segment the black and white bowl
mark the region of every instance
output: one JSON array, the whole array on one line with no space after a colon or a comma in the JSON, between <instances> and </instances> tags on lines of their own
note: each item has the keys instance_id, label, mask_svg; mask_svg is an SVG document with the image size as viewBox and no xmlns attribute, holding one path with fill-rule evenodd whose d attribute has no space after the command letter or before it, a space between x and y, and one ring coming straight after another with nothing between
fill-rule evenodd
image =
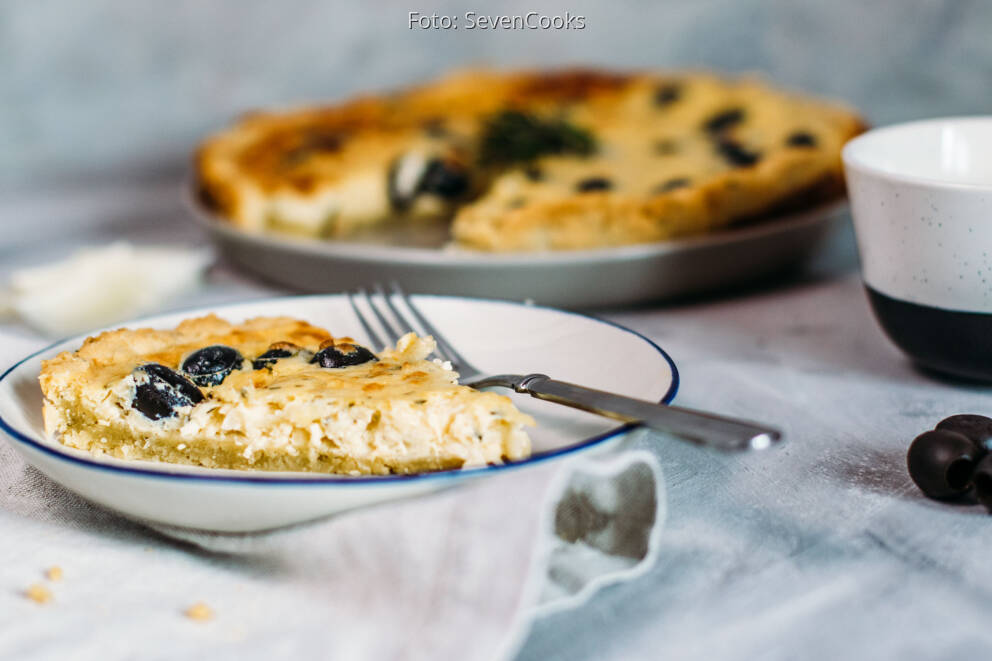
<instances>
[{"instance_id":1,"label":"black and white bowl","mask_svg":"<svg viewBox=\"0 0 992 661\"><path fill-rule=\"evenodd\" d=\"M875 129L847 143L843 153L849 195L861 260L863 277L876 318L893 342L922 367L966 378L992 381L992 116L933 119Z\"/></svg>"}]
</instances>

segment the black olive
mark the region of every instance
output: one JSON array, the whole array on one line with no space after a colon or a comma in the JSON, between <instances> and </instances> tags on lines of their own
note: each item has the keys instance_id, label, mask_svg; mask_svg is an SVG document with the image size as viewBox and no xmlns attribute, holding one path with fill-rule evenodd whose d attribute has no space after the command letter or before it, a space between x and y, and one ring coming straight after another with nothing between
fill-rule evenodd
<instances>
[{"instance_id":1,"label":"black olive","mask_svg":"<svg viewBox=\"0 0 992 661\"><path fill-rule=\"evenodd\" d=\"M662 193L667 192L681 188L687 187L691 185L691 179L684 177L678 177L667 180L655 188L655 193Z\"/></svg>"},{"instance_id":2,"label":"black olive","mask_svg":"<svg viewBox=\"0 0 992 661\"><path fill-rule=\"evenodd\" d=\"M156 363L149 363L140 366L133 371L137 390L130 405L151 420L175 416L177 409L186 406L191 406L200 402L204 399L203 395L193 383L177 372L163 365Z\"/></svg>"},{"instance_id":3,"label":"black olive","mask_svg":"<svg viewBox=\"0 0 992 661\"><path fill-rule=\"evenodd\" d=\"M212 345L193 352L184 361L181 366L181 370L190 376L195 384L201 386L215 386L221 384L230 372L240 368L243 363L243 356L235 349L222 345Z\"/></svg>"},{"instance_id":4,"label":"black olive","mask_svg":"<svg viewBox=\"0 0 992 661\"><path fill-rule=\"evenodd\" d=\"M310 363L317 364L324 368L339 368L363 364L372 361L379 360L369 349L358 345L341 344L334 346L328 346L320 350L311 358Z\"/></svg>"},{"instance_id":5,"label":"black olive","mask_svg":"<svg viewBox=\"0 0 992 661\"><path fill-rule=\"evenodd\" d=\"M253 369L257 370L272 366L278 359L291 357L294 355L291 351L284 349L270 349L257 357L252 363Z\"/></svg>"},{"instance_id":6,"label":"black olive","mask_svg":"<svg viewBox=\"0 0 992 661\"><path fill-rule=\"evenodd\" d=\"M679 100L682 94L682 88L680 84L676 83L666 83L657 88L654 95L654 103L658 106L667 106Z\"/></svg>"},{"instance_id":7,"label":"black olive","mask_svg":"<svg viewBox=\"0 0 992 661\"><path fill-rule=\"evenodd\" d=\"M743 121L745 114L744 110L740 108L731 108L722 111L712 116L704 122L703 128L706 132L713 133L719 133L724 131Z\"/></svg>"},{"instance_id":8,"label":"black olive","mask_svg":"<svg viewBox=\"0 0 992 661\"><path fill-rule=\"evenodd\" d=\"M759 153L754 152L747 149L739 143L735 141L727 139L721 139L716 144L717 152L727 161L732 165L736 167L748 167L753 165L759 161L761 157Z\"/></svg>"},{"instance_id":9,"label":"black olive","mask_svg":"<svg viewBox=\"0 0 992 661\"><path fill-rule=\"evenodd\" d=\"M576 185L576 190L579 192L585 192L606 191L612 189L612 183L610 179L603 177L592 177L579 181Z\"/></svg>"},{"instance_id":10,"label":"black olive","mask_svg":"<svg viewBox=\"0 0 992 661\"><path fill-rule=\"evenodd\" d=\"M387 194L392 208L401 212L406 210L418 195L425 193L448 199L460 198L469 191L471 182L467 169L456 161L439 158L432 159L424 164L415 181L405 185L413 187L401 191L398 185L398 175L406 157L400 156L393 161L387 174Z\"/></svg>"},{"instance_id":11,"label":"black olive","mask_svg":"<svg viewBox=\"0 0 992 661\"><path fill-rule=\"evenodd\" d=\"M809 148L816 147L817 143L816 137L812 134L806 131L796 131L788 136L786 140L786 144L791 147L796 147Z\"/></svg>"},{"instance_id":12,"label":"black olive","mask_svg":"<svg viewBox=\"0 0 992 661\"><path fill-rule=\"evenodd\" d=\"M276 363L279 359L292 357L301 354L305 354L309 358L310 352L292 343L286 342L278 342L270 345L266 351L255 358L252 362L253 369L257 370L270 367Z\"/></svg>"},{"instance_id":13,"label":"black olive","mask_svg":"<svg viewBox=\"0 0 992 661\"><path fill-rule=\"evenodd\" d=\"M971 478L975 488L975 495L978 501L992 513L992 454L988 454L978 462L978 463Z\"/></svg>"},{"instance_id":14,"label":"black olive","mask_svg":"<svg viewBox=\"0 0 992 661\"><path fill-rule=\"evenodd\" d=\"M907 454L907 465L911 478L928 497L939 499L955 497L965 493L971 486L973 472L981 452L971 440L961 434L945 430L927 431L916 437L912 443Z\"/></svg>"},{"instance_id":15,"label":"black olive","mask_svg":"<svg viewBox=\"0 0 992 661\"><path fill-rule=\"evenodd\" d=\"M470 183L468 173L464 167L453 161L446 161L439 158L428 161L418 187L418 191L450 199L460 197L468 191Z\"/></svg>"},{"instance_id":16,"label":"black olive","mask_svg":"<svg viewBox=\"0 0 992 661\"><path fill-rule=\"evenodd\" d=\"M984 450L992 450L992 418L975 414L959 414L947 418L941 421L936 425L936 429L956 432L965 436Z\"/></svg>"}]
</instances>

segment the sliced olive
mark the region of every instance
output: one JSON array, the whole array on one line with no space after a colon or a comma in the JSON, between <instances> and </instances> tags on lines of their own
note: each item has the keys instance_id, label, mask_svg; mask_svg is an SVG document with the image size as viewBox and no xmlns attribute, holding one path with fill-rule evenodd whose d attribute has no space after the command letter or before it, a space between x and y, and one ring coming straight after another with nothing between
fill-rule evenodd
<instances>
[{"instance_id":1,"label":"sliced olive","mask_svg":"<svg viewBox=\"0 0 992 661\"><path fill-rule=\"evenodd\" d=\"M598 177L591 177L581 180L576 185L576 190L579 192L588 192L607 191L612 189L613 185L612 181L605 177L596 176Z\"/></svg>"},{"instance_id":2,"label":"sliced olive","mask_svg":"<svg viewBox=\"0 0 992 661\"><path fill-rule=\"evenodd\" d=\"M150 419L155 420L175 416L179 408L195 405L204 399L203 395L196 385L179 373L163 365L156 363L147 363L136 368L133 373L136 386L135 394L131 406Z\"/></svg>"},{"instance_id":3,"label":"sliced olive","mask_svg":"<svg viewBox=\"0 0 992 661\"><path fill-rule=\"evenodd\" d=\"M736 141L728 139L717 140L716 147L717 152L730 164L736 167L748 167L753 165L759 161L761 157L759 153L751 151Z\"/></svg>"},{"instance_id":4,"label":"sliced olive","mask_svg":"<svg viewBox=\"0 0 992 661\"><path fill-rule=\"evenodd\" d=\"M947 418L938 423L935 428L939 430L953 431L966 436L984 450L992 450L992 418L976 414L959 414Z\"/></svg>"},{"instance_id":5,"label":"sliced olive","mask_svg":"<svg viewBox=\"0 0 992 661\"><path fill-rule=\"evenodd\" d=\"M363 364L372 361L379 360L369 349L358 345L346 344L338 344L324 347L311 358L310 363L317 364L324 368L339 368Z\"/></svg>"},{"instance_id":6,"label":"sliced olive","mask_svg":"<svg viewBox=\"0 0 992 661\"><path fill-rule=\"evenodd\" d=\"M817 146L817 141L814 135L806 131L796 131L789 135L786 140L786 144L791 147L804 148L812 148Z\"/></svg>"},{"instance_id":7,"label":"sliced olive","mask_svg":"<svg viewBox=\"0 0 992 661\"><path fill-rule=\"evenodd\" d=\"M738 124L744 120L745 116L744 110L740 108L730 108L715 114L705 121L702 128L707 132L712 133L720 133Z\"/></svg>"},{"instance_id":8,"label":"sliced olive","mask_svg":"<svg viewBox=\"0 0 992 661\"><path fill-rule=\"evenodd\" d=\"M428 160L416 153L410 153L394 159L387 174L387 195L393 209L401 212L406 210L420 194L430 194L446 199L456 199L469 192L471 181L468 170L465 166L453 159L433 158Z\"/></svg>"},{"instance_id":9,"label":"sliced olive","mask_svg":"<svg viewBox=\"0 0 992 661\"><path fill-rule=\"evenodd\" d=\"M960 433L944 430L927 431L915 438L907 454L907 465L911 478L927 496L937 499L951 498L965 493L972 486L972 475L981 452L970 439Z\"/></svg>"},{"instance_id":10,"label":"sliced olive","mask_svg":"<svg viewBox=\"0 0 992 661\"><path fill-rule=\"evenodd\" d=\"M256 370L270 367L276 363L278 359L289 358L303 353L309 357L310 352L290 342L278 342L270 345L266 351L255 358L252 362L252 367Z\"/></svg>"},{"instance_id":11,"label":"sliced olive","mask_svg":"<svg viewBox=\"0 0 992 661\"><path fill-rule=\"evenodd\" d=\"M221 384L230 372L240 368L243 363L243 357L236 349L223 345L212 345L198 350L189 355L181 365L181 370L188 375L197 386L215 386Z\"/></svg>"}]
</instances>

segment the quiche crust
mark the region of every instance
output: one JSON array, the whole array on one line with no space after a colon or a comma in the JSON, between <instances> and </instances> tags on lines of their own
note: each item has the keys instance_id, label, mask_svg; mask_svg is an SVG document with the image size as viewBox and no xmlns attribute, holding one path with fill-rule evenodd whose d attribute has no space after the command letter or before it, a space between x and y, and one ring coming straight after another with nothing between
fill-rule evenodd
<instances>
[{"instance_id":1,"label":"quiche crust","mask_svg":"<svg viewBox=\"0 0 992 661\"><path fill-rule=\"evenodd\" d=\"M325 239L346 238L390 223L451 222L451 238L457 246L484 251L525 251L582 249L648 242L703 233L772 214L784 208L803 208L844 195L840 149L846 141L866 128L864 122L846 107L780 90L754 77L728 79L701 72L619 73L591 70L502 72L479 70L457 73L422 86L390 94L372 95L330 106L252 114L204 141L194 161L199 198L220 217L251 232L280 232ZM552 121L563 121L590 136L596 147L591 153L546 153L495 166L479 160L492 118L508 111ZM454 163L467 179L460 187L423 187L424 168L434 162Z\"/></svg>"},{"instance_id":2,"label":"quiche crust","mask_svg":"<svg viewBox=\"0 0 992 661\"><path fill-rule=\"evenodd\" d=\"M173 330L123 329L88 338L77 351L65 352L43 363L40 380L43 393L45 430L67 446L124 459L140 459L220 468L327 472L353 475L408 473L500 463L529 457L531 444L523 428L534 421L516 409L508 397L459 385L450 365L426 359L434 347L432 339L409 334L371 362L339 368L325 368L308 359L323 346L351 346L350 338L334 338L325 330L288 317L255 318L236 325L211 315L183 322ZM202 347L220 345L236 348L247 360L215 386L201 386L202 401L177 406L171 415L153 420L135 406L140 367L153 362L181 373L184 358ZM302 353L261 364L255 359L272 346L300 346Z\"/></svg>"}]
</instances>

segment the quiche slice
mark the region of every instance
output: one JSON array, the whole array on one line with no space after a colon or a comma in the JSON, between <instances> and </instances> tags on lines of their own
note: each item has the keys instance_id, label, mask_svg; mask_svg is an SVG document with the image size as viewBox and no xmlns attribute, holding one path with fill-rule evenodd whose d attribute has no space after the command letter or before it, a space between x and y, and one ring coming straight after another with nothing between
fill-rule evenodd
<instances>
[{"instance_id":1,"label":"quiche slice","mask_svg":"<svg viewBox=\"0 0 992 661\"><path fill-rule=\"evenodd\" d=\"M125 459L142 459L219 468L325 472L355 475L417 472L492 464L529 457L531 444L523 428L534 421L516 409L508 397L459 385L449 364L426 359L434 348L433 339L407 334L392 348L377 355L347 338L335 338L322 329L288 317L256 318L236 325L211 315L185 321L173 330L114 330L87 339L78 350L61 354L43 363L40 377L46 430L67 446Z\"/></svg>"},{"instance_id":2,"label":"quiche slice","mask_svg":"<svg viewBox=\"0 0 992 661\"><path fill-rule=\"evenodd\" d=\"M199 198L218 216L250 232L279 232L326 239L354 237L383 226L422 228L432 221L448 222L455 245L483 251L525 251L582 249L648 242L702 233L786 210L802 208L844 196L840 148L864 128L861 118L845 107L779 90L755 78L727 79L704 73L617 73L589 70L551 72L466 71L410 90L361 98L330 106L252 114L203 142L194 162Z\"/></svg>"}]
</instances>

